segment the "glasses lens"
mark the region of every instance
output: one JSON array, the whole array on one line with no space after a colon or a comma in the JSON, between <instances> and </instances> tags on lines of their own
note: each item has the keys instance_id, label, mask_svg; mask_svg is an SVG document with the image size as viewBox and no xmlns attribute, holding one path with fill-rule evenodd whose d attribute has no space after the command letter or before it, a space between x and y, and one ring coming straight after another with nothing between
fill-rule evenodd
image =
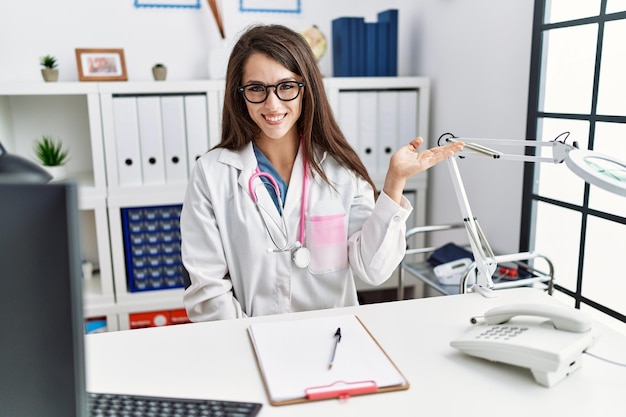
<instances>
[{"instance_id":1,"label":"glasses lens","mask_svg":"<svg viewBox=\"0 0 626 417\"><path fill-rule=\"evenodd\" d=\"M297 82L293 82L289 81L290 82L283 82L276 85L276 92L279 98L284 101L289 101L295 99L298 95L300 91L300 88Z\"/></svg>"},{"instance_id":2,"label":"glasses lens","mask_svg":"<svg viewBox=\"0 0 626 417\"><path fill-rule=\"evenodd\" d=\"M246 86L245 85L243 91L245 96L250 102L257 103L263 102L267 96L267 90L265 86L261 84L251 84Z\"/></svg>"}]
</instances>

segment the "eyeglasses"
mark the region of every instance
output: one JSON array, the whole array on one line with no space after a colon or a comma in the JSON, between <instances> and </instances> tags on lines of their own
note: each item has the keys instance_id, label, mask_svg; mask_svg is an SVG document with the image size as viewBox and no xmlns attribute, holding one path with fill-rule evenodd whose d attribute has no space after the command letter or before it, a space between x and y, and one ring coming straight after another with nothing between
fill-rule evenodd
<instances>
[{"instance_id":1,"label":"eyeglasses","mask_svg":"<svg viewBox=\"0 0 626 417\"><path fill-rule=\"evenodd\" d=\"M282 101L292 101L298 97L302 88L305 84L303 82L289 81L285 81L272 85L266 85L253 83L238 87L238 91L242 93L244 97L248 102L257 104L266 101L269 95L270 88L274 88L275 95Z\"/></svg>"}]
</instances>

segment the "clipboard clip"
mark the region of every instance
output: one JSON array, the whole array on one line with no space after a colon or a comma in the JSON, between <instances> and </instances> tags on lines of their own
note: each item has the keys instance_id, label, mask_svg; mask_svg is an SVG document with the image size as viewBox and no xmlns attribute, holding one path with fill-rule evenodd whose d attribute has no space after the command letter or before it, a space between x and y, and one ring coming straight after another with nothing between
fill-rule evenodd
<instances>
[{"instance_id":1,"label":"clipboard clip","mask_svg":"<svg viewBox=\"0 0 626 417\"><path fill-rule=\"evenodd\" d=\"M351 396L372 393L377 391L377 385L375 381L371 380L365 380L367 381L350 382L338 381L328 385L308 388L304 391L308 400L318 400L332 398L337 398L343 400L347 399Z\"/></svg>"}]
</instances>

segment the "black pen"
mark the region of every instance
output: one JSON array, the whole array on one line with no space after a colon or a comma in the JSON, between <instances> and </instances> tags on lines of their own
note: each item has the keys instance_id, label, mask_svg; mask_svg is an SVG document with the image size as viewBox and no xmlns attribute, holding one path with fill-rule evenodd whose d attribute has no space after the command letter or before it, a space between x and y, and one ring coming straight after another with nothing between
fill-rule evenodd
<instances>
[{"instance_id":1,"label":"black pen","mask_svg":"<svg viewBox=\"0 0 626 417\"><path fill-rule=\"evenodd\" d=\"M338 344L340 342L341 338L341 329L339 328L338 327L334 335L335 339L335 342L333 350L331 359L329 365L329 370L332 368L336 353Z\"/></svg>"}]
</instances>

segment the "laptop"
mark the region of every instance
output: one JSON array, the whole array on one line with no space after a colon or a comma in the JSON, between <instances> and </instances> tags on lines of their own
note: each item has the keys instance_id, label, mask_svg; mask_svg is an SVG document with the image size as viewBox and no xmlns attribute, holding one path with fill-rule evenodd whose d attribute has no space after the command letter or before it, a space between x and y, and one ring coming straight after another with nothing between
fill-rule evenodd
<instances>
[{"instance_id":1,"label":"laptop","mask_svg":"<svg viewBox=\"0 0 626 417\"><path fill-rule=\"evenodd\" d=\"M118 404L121 397L125 401L136 399L129 396L109 395L103 396L86 392L84 350L84 324L82 298L82 283L80 239L80 223L76 185L69 183L36 184L32 183L0 183L0 416L15 417L85 417L95 415L94 397L104 403L112 399ZM262 404L249 403L219 402L237 405L237 409L245 415L255 416ZM149 398L153 401L184 402L186 406L197 403L206 405L210 400Z\"/></svg>"}]
</instances>

